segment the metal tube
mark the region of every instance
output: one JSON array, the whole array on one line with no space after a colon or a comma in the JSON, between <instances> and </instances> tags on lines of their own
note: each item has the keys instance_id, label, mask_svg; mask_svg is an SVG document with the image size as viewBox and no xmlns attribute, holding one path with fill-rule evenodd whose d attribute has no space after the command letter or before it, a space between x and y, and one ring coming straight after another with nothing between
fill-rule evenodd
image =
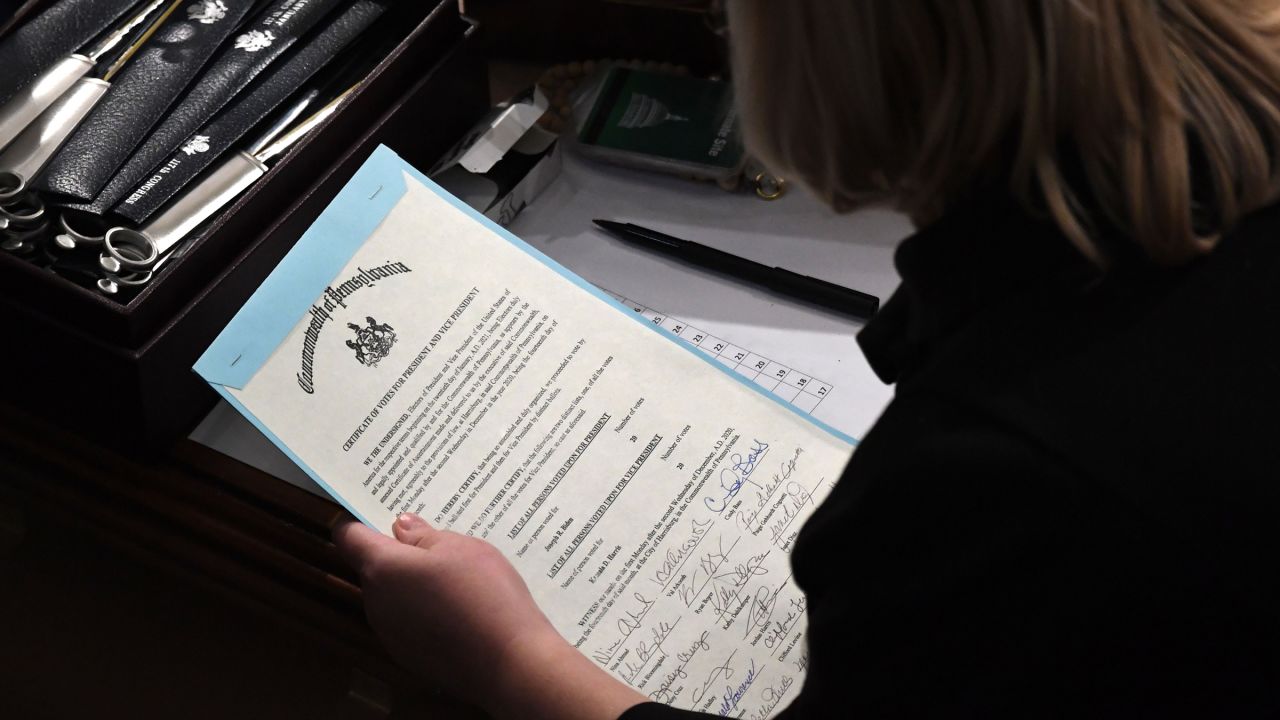
<instances>
[{"instance_id":1,"label":"metal tube","mask_svg":"<svg viewBox=\"0 0 1280 720\"><path fill-rule=\"evenodd\" d=\"M114 228L106 234L103 244L104 252L99 264L107 271L116 273L119 269L135 271L148 270L194 230L228 204L267 172L267 166L246 152L238 152L210 173L199 183L184 194L140 231L123 228Z\"/></svg>"},{"instance_id":2,"label":"metal tube","mask_svg":"<svg viewBox=\"0 0 1280 720\"><path fill-rule=\"evenodd\" d=\"M44 166L93 108L110 87L109 83L93 78L86 78L80 80L19 135L0 156L0 174L8 174L17 178L20 184L16 189L6 187L0 200L17 195Z\"/></svg>"},{"instance_id":3,"label":"metal tube","mask_svg":"<svg viewBox=\"0 0 1280 720\"><path fill-rule=\"evenodd\" d=\"M0 108L0 149L6 147L28 126L93 68L93 62L82 55L72 55L65 58L44 72L37 80Z\"/></svg>"}]
</instances>

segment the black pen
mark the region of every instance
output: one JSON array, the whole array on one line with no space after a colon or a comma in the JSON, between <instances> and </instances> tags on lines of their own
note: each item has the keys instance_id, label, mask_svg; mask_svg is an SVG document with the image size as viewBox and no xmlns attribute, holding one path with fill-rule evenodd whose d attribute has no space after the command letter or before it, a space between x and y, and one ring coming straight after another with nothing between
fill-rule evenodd
<instances>
[{"instance_id":1,"label":"black pen","mask_svg":"<svg viewBox=\"0 0 1280 720\"><path fill-rule=\"evenodd\" d=\"M596 225L623 240L654 251L663 253L683 261L761 286L777 293L805 301L842 313L868 320L878 309L879 301L877 297L779 267L771 267L690 241L684 240L633 224L596 219Z\"/></svg>"}]
</instances>

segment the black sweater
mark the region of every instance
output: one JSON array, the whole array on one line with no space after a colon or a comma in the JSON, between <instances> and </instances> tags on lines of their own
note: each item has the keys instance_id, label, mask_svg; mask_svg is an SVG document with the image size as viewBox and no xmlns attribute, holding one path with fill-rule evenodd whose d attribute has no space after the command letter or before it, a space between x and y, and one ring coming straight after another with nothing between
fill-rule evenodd
<instances>
[{"instance_id":1,"label":"black sweater","mask_svg":"<svg viewBox=\"0 0 1280 720\"><path fill-rule=\"evenodd\" d=\"M1030 717L1216 718L1280 717L1280 206L1254 214L1209 256L1180 269L1161 269L1118 252L1113 270L1101 276L1051 227L1000 201L953 216L902 243L895 259L904 284L858 338L881 378L897 384L896 397L857 450L840 482L801 533L792 557L795 580L808 597L810 665L805 685L782 717ZM624 720L652 720L695 716L650 703L624 713Z\"/></svg>"}]
</instances>

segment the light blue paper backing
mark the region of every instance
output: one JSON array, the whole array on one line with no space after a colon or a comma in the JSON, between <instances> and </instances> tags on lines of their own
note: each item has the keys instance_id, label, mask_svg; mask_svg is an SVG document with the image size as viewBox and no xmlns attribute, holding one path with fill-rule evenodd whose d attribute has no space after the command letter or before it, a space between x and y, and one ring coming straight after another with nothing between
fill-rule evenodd
<instances>
[{"instance_id":1,"label":"light blue paper backing","mask_svg":"<svg viewBox=\"0 0 1280 720\"><path fill-rule=\"evenodd\" d=\"M372 525L354 510L274 434L228 392L225 387L243 388L303 317L316 300L406 193L402 175L407 173L462 212L600 300L608 304L727 375L830 434L856 447L858 441L786 402L650 322L626 306L445 191L386 147L380 145L212 344L193 369L314 480L363 523Z\"/></svg>"},{"instance_id":2,"label":"light blue paper backing","mask_svg":"<svg viewBox=\"0 0 1280 720\"><path fill-rule=\"evenodd\" d=\"M380 145L262 284L197 362L194 369L209 382L242 389L304 316L311 306L406 193L401 170L413 170L390 149Z\"/></svg>"}]
</instances>

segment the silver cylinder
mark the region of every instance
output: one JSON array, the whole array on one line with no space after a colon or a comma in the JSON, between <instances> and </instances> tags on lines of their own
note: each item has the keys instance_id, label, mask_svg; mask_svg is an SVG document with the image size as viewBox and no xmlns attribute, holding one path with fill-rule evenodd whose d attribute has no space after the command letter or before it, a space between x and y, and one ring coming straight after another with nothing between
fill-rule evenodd
<instances>
[{"instance_id":1,"label":"silver cylinder","mask_svg":"<svg viewBox=\"0 0 1280 720\"><path fill-rule=\"evenodd\" d=\"M81 79L94 67L94 63L82 55L70 55L47 70L0 109L0 150L10 144L20 133Z\"/></svg>"},{"instance_id":2,"label":"silver cylinder","mask_svg":"<svg viewBox=\"0 0 1280 720\"><path fill-rule=\"evenodd\" d=\"M54 103L33 123L26 127L0 156L0 172L9 173L21 179L23 187L38 173L84 119L110 87L109 83L94 77L80 80Z\"/></svg>"}]
</instances>

